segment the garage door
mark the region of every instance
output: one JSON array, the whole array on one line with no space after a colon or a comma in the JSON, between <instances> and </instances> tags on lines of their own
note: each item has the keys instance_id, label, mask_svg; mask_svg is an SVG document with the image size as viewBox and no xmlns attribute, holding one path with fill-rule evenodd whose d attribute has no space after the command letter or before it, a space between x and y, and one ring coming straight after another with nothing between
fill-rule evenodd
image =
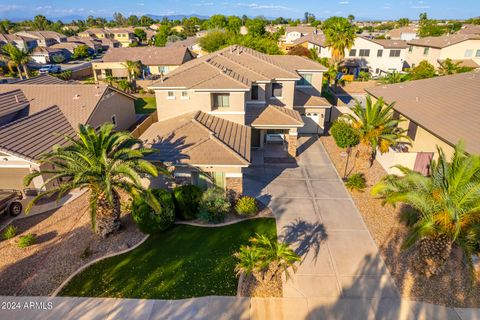
<instances>
[{"instance_id":1,"label":"garage door","mask_svg":"<svg viewBox=\"0 0 480 320\"><path fill-rule=\"evenodd\" d=\"M301 115L303 120L305 124L301 129L300 127L298 131L299 133L308 134L313 134L322 133L322 129L318 124L320 120L320 115L317 113L307 113Z\"/></svg>"},{"instance_id":2,"label":"garage door","mask_svg":"<svg viewBox=\"0 0 480 320\"><path fill-rule=\"evenodd\" d=\"M24 189L23 182L24 177L29 173L29 168L0 168L0 189L11 189L22 190Z\"/></svg>"}]
</instances>

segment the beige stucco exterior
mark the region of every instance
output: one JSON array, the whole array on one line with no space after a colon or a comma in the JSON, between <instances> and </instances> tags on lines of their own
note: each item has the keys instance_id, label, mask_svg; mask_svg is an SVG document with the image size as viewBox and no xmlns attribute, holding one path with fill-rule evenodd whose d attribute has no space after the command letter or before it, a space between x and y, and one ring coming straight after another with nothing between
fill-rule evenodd
<instances>
[{"instance_id":1,"label":"beige stucco exterior","mask_svg":"<svg viewBox=\"0 0 480 320\"><path fill-rule=\"evenodd\" d=\"M112 122L112 117L115 116L116 126L116 130L127 130L135 123L136 119L134 101L133 99L110 89L103 97L90 117L87 123L94 127L98 127L107 122Z\"/></svg>"},{"instance_id":2,"label":"beige stucco exterior","mask_svg":"<svg viewBox=\"0 0 480 320\"><path fill-rule=\"evenodd\" d=\"M125 65L126 62L97 62L92 64L93 73L96 80L98 79L102 79L106 78L107 74L107 70L111 70L113 77L122 78L127 78L128 71ZM163 72L164 75L179 67L179 65L147 65L151 73L155 75L159 75Z\"/></svg>"}]
</instances>

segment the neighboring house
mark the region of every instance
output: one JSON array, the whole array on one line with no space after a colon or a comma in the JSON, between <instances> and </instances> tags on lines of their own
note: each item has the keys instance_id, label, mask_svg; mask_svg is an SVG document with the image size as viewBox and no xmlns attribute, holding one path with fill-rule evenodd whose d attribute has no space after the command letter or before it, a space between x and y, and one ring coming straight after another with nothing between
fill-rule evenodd
<instances>
[{"instance_id":1,"label":"neighboring house","mask_svg":"<svg viewBox=\"0 0 480 320\"><path fill-rule=\"evenodd\" d=\"M48 64L53 62L52 56L59 55L59 54L64 55L65 55L65 53L63 49L48 47L39 47L41 46L37 47L31 52L30 56L32 60L39 64Z\"/></svg>"},{"instance_id":2,"label":"neighboring house","mask_svg":"<svg viewBox=\"0 0 480 320\"><path fill-rule=\"evenodd\" d=\"M120 29L114 28L116 29L108 29L107 31L111 33L113 36L112 40L113 39L119 42L121 47L129 47L132 43L137 41L137 40L132 30L131 30L124 28L118 28Z\"/></svg>"},{"instance_id":3,"label":"neighboring house","mask_svg":"<svg viewBox=\"0 0 480 320\"><path fill-rule=\"evenodd\" d=\"M54 49L61 50L64 57L68 60L71 58L74 53L75 48L76 48L85 44L82 43L74 42L63 42L65 43L61 43L50 46L48 49ZM89 47L88 50L90 54L91 54L95 53L93 49Z\"/></svg>"},{"instance_id":4,"label":"neighboring house","mask_svg":"<svg viewBox=\"0 0 480 320\"><path fill-rule=\"evenodd\" d=\"M287 45L291 45L296 40L311 33L316 32L317 29L315 27L303 25L298 25L300 26L287 26L285 29L285 34L283 38L282 36L282 41Z\"/></svg>"},{"instance_id":5,"label":"neighboring house","mask_svg":"<svg viewBox=\"0 0 480 320\"><path fill-rule=\"evenodd\" d=\"M418 28L411 26L407 26L405 27L398 28L390 30L386 34L387 38L391 39L392 40L399 40L408 41L416 39L418 39Z\"/></svg>"},{"instance_id":6,"label":"neighboring house","mask_svg":"<svg viewBox=\"0 0 480 320\"><path fill-rule=\"evenodd\" d=\"M118 78L126 78L128 74L126 66L126 61L141 61L145 67L144 74L145 76L149 74L157 75L166 74L186 62L194 58L194 56L187 47L165 47L143 46L141 47L115 48L108 50L102 59L102 62L94 62L92 65L95 79L103 79L108 76L112 76Z\"/></svg>"},{"instance_id":7,"label":"neighboring house","mask_svg":"<svg viewBox=\"0 0 480 320\"><path fill-rule=\"evenodd\" d=\"M409 47L406 56L406 60L409 66L413 68L422 61L425 60L437 68L441 65L439 62L449 58L453 60L461 60L467 63L467 60L471 60L476 63L480 63L480 35L470 34L455 34L451 35L446 35L438 37L428 37L410 41L408 41Z\"/></svg>"},{"instance_id":8,"label":"neighboring house","mask_svg":"<svg viewBox=\"0 0 480 320\"><path fill-rule=\"evenodd\" d=\"M323 132L325 122L329 115L330 104L321 96L323 73L327 68L304 57L284 55L268 55L240 46L231 46L208 55L191 61L173 71L163 79L148 87L155 92L159 122L152 125L141 138L155 148L160 148L159 159L175 167L175 176L181 180L201 184L202 172L207 172L216 184L238 194L242 193L243 168L247 167L251 161L250 148L265 150L274 143L285 148L284 152L295 157L297 150L297 137L298 133L315 134Z\"/></svg>"},{"instance_id":9,"label":"neighboring house","mask_svg":"<svg viewBox=\"0 0 480 320\"><path fill-rule=\"evenodd\" d=\"M0 46L2 46L8 43L10 43L14 45L18 48L22 50L33 50L36 46L37 48L37 40L29 37L16 35L17 34L1 34L0 32Z\"/></svg>"},{"instance_id":10,"label":"neighboring house","mask_svg":"<svg viewBox=\"0 0 480 320\"><path fill-rule=\"evenodd\" d=\"M65 42L67 41L67 37L64 35L57 32L51 31L22 31L14 33L16 34L16 35L24 37L32 38L36 40L39 47L48 47L58 43Z\"/></svg>"},{"instance_id":11,"label":"neighboring house","mask_svg":"<svg viewBox=\"0 0 480 320\"><path fill-rule=\"evenodd\" d=\"M110 48L114 48L122 46L119 41L115 40L113 34L109 31L102 28L91 28L79 33L76 38L83 39L77 41L83 41L83 40L87 41L96 42L100 43L102 50L107 50Z\"/></svg>"},{"instance_id":12,"label":"neighboring house","mask_svg":"<svg viewBox=\"0 0 480 320\"><path fill-rule=\"evenodd\" d=\"M103 50L103 46L101 41L98 39L92 38L88 38L77 36L72 36L67 38L67 43L69 43L82 44L87 46L94 52L99 52Z\"/></svg>"},{"instance_id":13,"label":"neighboring house","mask_svg":"<svg viewBox=\"0 0 480 320\"><path fill-rule=\"evenodd\" d=\"M465 24L467 25L463 25L461 29L456 33L460 34L469 34L480 35L480 25Z\"/></svg>"},{"instance_id":14,"label":"neighboring house","mask_svg":"<svg viewBox=\"0 0 480 320\"><path fill-rule=\"evenodd\" d=\"M346 69L346 73L357 75L361 71L368 71L373 75L378 76L395 71L399 72L403 70L405 62L406 52L408 47L405 41L396 40L371 39L364 37L356 37L354 44L350 51L345 51L345 60L341 65ZM332 58L331 49L325 45L326 39L324 34L320 32L315 32L296 40L293 44L303 46L309 49L314 49L320 58Z\"/></svg>"},{"instance_id":15,"label":"neighboring house","mask_svg":"<svg viewBox=\"0 0 480 320\"><path fill-rule=\"evenodd\" d=\"M126 94L114 88L103 85L66 84L38 84L23 82L19 82L14 84L0 85L0 188L23 189L23 177L34 170L46 169L39 164L40 155L51 150L54 145L65 145L66 141L63 136L73 136L79 124L89 124L97 128L107 122L113 122L118 130L128 130L135 122L134 97ZM42 176L35 179L30 187L40 188L49 176ZM52 186L61 182L53 181Z\"/></svg>"},{"instance_id":16,"label":"neighboring house","mask_svg":"<svg viewBox=\"0 0 480 320\"><path fill-rule=\"evenodd\" d=\"M73 80L67 81L63 80L57 77L53 76L49 74L40 74L40 75L26 79L19 80L12 82L11 83L11 84L32 85L53 84L65 84L73 82L71 81Z\"/></svg>"},{"instance_id":17,"label":"neighboring house","mask_svg":"<svg viewBox=\"0 0 480 320\"><path fill-rule=\"evenodd\" d=\"M437 146L442 148L448 159L453 155L455 145L462 139L466 144L466 151L471 154L480 154L480 113L478 107L478 101L480 101L480 71L471 72L422 80L405 82L400 84L378 86L365 90L375 98L383 97L387 103L394 103L395 115L406 121L400 124L402 128L407 129L407 134L412 140L411 146L405 145L380 156L378 160L388 172L399 172L395 169L390 168L397 163L427 174L429 160L437 157Z\"/></svg>"},{"instance_id":18,"label":"neighboring house","mask_svg":"<svg viewBox=\"0 0 480 320\"><path fill-rule=\"evenodd\" d=\"M172 42L167 43L166 47L186 47L192 52L200 56L207 54L207 52L203 51L203 50L199 43L199 38L194 36L190 37L188 37L184 40L183 40Z\"/></svg>"}]
</instances>

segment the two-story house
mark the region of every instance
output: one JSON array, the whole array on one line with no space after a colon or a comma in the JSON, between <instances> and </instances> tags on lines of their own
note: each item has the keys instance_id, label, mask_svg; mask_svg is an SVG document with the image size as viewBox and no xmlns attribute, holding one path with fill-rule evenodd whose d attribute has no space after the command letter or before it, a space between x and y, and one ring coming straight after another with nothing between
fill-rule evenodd
<instances>
[{"instance_id":1,"label":"two-story house","mask_svg":"<svg viewBox=\"0 0 480 320\"><path fill-rule=\"evenodd\" d=\"M409 45L406 56L406 60L410 67L414 67L424 60L438 68L441 62L448 58L457 61L461 62L465 65L480 65L480 35L476 34L453 34L436 37L429 37L408 41L408 45Z\"/></svg>"},{"instance_id":2,"label":"two-story house","mask_svg":"<svg viewBox=\"0 0 480 320\"><path fill-rule=\"evenodd\" d=\"M39 47L48 47L58 43L66 42L68 38L64 35L57 32L51 31L21 31L14 34L24 37L32 38L36 40Z\"/></svg>"},{"instance_id":3,"label":"two-story house","mask_svg":"<svg viewBox=\"0 0 480 320\"><path fill-rule=\"evenodd\" d=\"M113 39L119 42L121 47L127 47L131 44L137 40L133 31L128 29L119 29L115 28L113 29L108 29L108 33L109 31L113 36L112 40Z\"/></svg>"},{"instance_id":4,"label":"two-story house","mask_svg":"<svg viewBox=\"0 0 480 320\"><path fill-rule=\"evenodd\" d=\"M36 39L24 36L20 36L15 34L1 34L0 32L0 46L2 46L8 43L10 43L22 50L27 50L25 51L33 50L37 45L37 41Z\"/></svg>"},{"instance_id":5,"label":"two-story house","mask_svg":"<svg viewBox=\"0 0 480 320\"><path fill-rule=\"evenodd\" d=\"M295 41L300 38L310 34L319 32L316 28L311 26L305 25L300 25L298 26L287 26L285 29L285 35L281 37L280 42L283 45L284 49L288 50L293 46Z\"/></svg>"},{"instance_id":6,"label":"two-story house","mask_svg":"<svg viewBox=\"0 0 480 320\"><path fill-rule=\"evenodd\" d=\"M240 46L232 46L186 63L149 87L156 95L158 122L152 125L141 137L149 145L160 150L156 159L175 167L175 176L197 184L203 173L207 173L216 184L238 193L242 193L242 169L248 166L251 160L251 148L258 150L265 149L272 144L283 145L285 153L295 158L297 147L297 137L298 133L317 134L323 131L325 121L329 115L330 105L321 95L323 74L325 67L304 57L285 55L268 55Z\"/></svg>"}]
</instances>

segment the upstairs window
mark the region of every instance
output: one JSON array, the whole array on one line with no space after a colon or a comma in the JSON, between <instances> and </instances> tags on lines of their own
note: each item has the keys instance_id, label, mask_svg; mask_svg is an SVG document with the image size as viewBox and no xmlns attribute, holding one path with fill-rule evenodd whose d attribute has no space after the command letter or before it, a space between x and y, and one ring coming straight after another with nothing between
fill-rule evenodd
<instances>
[{"instance_id":1,"label":"upstairs window","mask_svg":"<svg viewBox=\"0 0 480 320\"><path fill-rule=\"evenodd\" d=\"M301 79L297 81L297 85L300 86L311 86L312 84L312 74L300 73Z\"/></svg>"},{"instance_id":2,"label":"upstairs window","mask_svg":"<svg viewBox=\"0 0 480 320\"><path fill-rule=\"evenodd\" d=\"M479 48L476 52L476 55L474 55L478 58L480 58L480 50Z\"/></svg>"},{"instance_id":3,"label":"upstairs window","mask_svg":"<svg viewBox=\"0 0 480 320\"><path fill-rule=\"evenodd\" d=\"M350 58L351 57L355 57L356 55L356 49L351 49L349 53Z\"/></svg>"},{"instance_id":4,"label":"upstairs window","mask_svg":"<svg viewBox=\"0 0 480 320\"><path fill-rule=\"evenodd\" d=\"M473 56L473 50L471 49L469 49L465 51L465 55L464 56L468 58Z\"/></svg>"},{"instance_id":5,"label":"upstairs window","mask_svg":"<svg viewBox=\"0 0 480 320\"><path fill-rule=\"evenodd\" d=\"M175 100L175 96L173 91L168 91L167 94L167 99L173 100L174 98Z\"/></svg>"},{"instance_id":6,"label":"upstairs window","mask_svg":"<svg viewBox=\"0 0 480 320\"><path fill-rule=\"evenodd\" d=\"M395 50L390 50L390 57L400 57L401 52L402 51L397 49Z\"/></svg>"},{"instance_id":7,"label":"upstairs window","mask_svg":"<svg viewBox=\"0 0 480 320\"><path fill-rule=\"evenodd\" d=\"M413 46L409 46L409 51L410 53L413 52Z\"/></svg>"},{"instance_id":8,"label":"upstairs window","mask_svg":"<svg viewBox=\"0 0 480 320\"><path fill-rule=\"evenodd\" d=\"M272 97L281 98L283 93L283 85L280 83L273 83L272 86Z\"/></svg>"},{"instance_id":9,"label":"upstairs window","mask_svg":"<svg viewBox=\"0 0 480 320\"><path fill-rule=\"evenodd\" d=\"M255 84L253 86L252 84L251 91L251 100L258 100L259 98L259 86Z\"/></svg>"},{"instance_id":10,"label":"upstairs window","mask_svg":"<svg viewBox=\"0 0 480 320\"><path fill-rule=\"evenodd\" d=\"M181 98L182 99L189 99L189 96L188 91L182 91Z\"/></svg>"},{"instance_id":11,"label":"upstairs window","mask_svg":"<svg viewBox=\"0 0 480 320\"><path fill-rule=\"evenodd\" d=\"M377 52L377 57L382 57L383 55L383 49L379 49Z\"/></svg>"},{"instance_id":12,"label":"upstairs window","mask_svg":"<svg viewBox=\"0 0 480 320\"><path fill-rule=\"evenodd\" d=\"M429 54L429 47L425 47L424 50L423 54L425 55L425 56Z\"/></svg>"},{"instance_id":13,"label":"upstairs window","mask_svg":"<svg viewBox=\"0 0 480 320\"><path fill-rule=\"evenodd\" d=\"M213 95L213 104L214 108L222 108L229 107L229 96L231 96L227 93L216 93L214 94Z\"/></svg>"},{"instance_id":14,"label":"upstairs window","mask_svg":"<svg viewBox=\"0 0 480 320\"><path fill-rule=\"evenodd\" d=\"M360 49L359 54L360 57L369 57L370 55L370 49Z\"/></svg>"}]
</instances>

